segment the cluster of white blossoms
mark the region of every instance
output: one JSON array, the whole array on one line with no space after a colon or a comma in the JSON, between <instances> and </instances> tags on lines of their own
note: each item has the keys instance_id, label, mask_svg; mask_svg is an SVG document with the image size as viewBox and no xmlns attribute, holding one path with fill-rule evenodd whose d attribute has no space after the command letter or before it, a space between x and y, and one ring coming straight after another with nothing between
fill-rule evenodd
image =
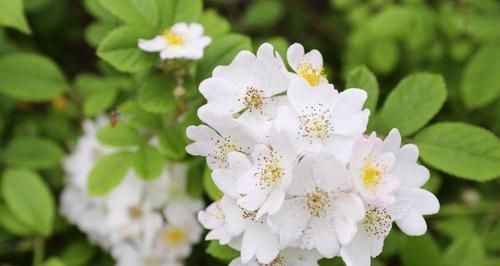
<instances>
[{"instance_id":1,"label":"cluster of white blossoms","mask_svg":"<svg viewBox=\"0 0 500 266\"><path fill-rule=\"evenodd\" d=\"M203 57L204 50L211 42L211 38L203 35L204 33L204 29L202 25L197 23L185 24L187 23L176 23L170 28L165 30L162 34L157 36L150 40L146 40L140 39L138 43L139 48L148 52L160 52L160 56L162 60L181 58L193 60L197 60Z\"/></svg>"},{"instance_id":2,"label":"cluster of white blossoms","mask_svg":"<svg viewBox=\"0 0 500 266\"><path fill-rule=\"evenodd\" d=\"M290 45L287 54L288 64L294 72L288 71L281 58L268 43L261 45L255 55L248 51L241 51L229 65L215 67L212 77L201 82L199 89L208 102L198 110L199 118L208 125L190 126L186 133L194 142L186 148L191 155L206 156L207 164L212 170L212 179L224 196L199 213L198 218L204 227L210 230L206 237L240 250L240 257L232 261L230 265L316 265L319 259L340 256L348 266L369 266L371 257L381 254L384 239L390 232L393 222L407 235L420 235L426 232L426 223L422 216L435 213L439 210L439 202L433 194L420 188L429 179L429 171L417 162L419 149L411 144L401 145L401 137L397 129L393 129L383 141L374 134L365 135L370 110L362 109L367 96L365 91L353 88L338 92L328 81L324 72L322 55L316 50L305 53L301 44Z\"/></svg>"},{"instance_id":3,"label":"cluster of white blossoms","mask_svg":"<svg viewBox=\"0 0 500 266\"><path fill-rule=\"evenodd\" d=\"M145 181L141 179L131 170L120 184L108 194L100 197L90 197L87 192L87 180L90 172L98 160L104 156L117 151L99 143L96 137L97 132L102 125L106 123L106 119L100 119L99 122L84 121L84 134L79 140L73 152L64 162L64 167L67 174L67 184L61 196L61 212L69 221L73 223L93 241L110 252L120 266L168 266L183 265L182 261L190 254L192 245L200 241L202 230L196 219L196 214L203 206L201 201L190 198L186 191L186 184L187 166L182 164L167 164L160 177L152 181Z\"/></svg>"}]
</instances>

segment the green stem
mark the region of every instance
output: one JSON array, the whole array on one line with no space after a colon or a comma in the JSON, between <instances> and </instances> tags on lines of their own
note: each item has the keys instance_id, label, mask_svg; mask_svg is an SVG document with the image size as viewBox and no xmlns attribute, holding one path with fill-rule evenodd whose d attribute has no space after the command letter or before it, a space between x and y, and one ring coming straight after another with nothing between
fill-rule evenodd
<instances>
[{"instance_id":1,"label":"green stem","mask_svg":"<svg viewBox=\"0 0 500 266\"><path fill-rule=\"evenodd\" d=\"M44 258L44 239L39 237L38 237L33 240L33 266L41 266Z\"/></svg>"}]
</instances>

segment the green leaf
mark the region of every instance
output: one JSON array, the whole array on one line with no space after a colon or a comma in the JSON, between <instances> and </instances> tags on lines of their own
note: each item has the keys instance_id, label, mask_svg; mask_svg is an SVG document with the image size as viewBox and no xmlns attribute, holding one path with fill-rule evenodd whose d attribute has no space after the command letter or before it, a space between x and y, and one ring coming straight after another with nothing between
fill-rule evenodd
<instances>
[{"instance_id":1,"label":"green leaf","mask_svg":"<svg viewBox=\"0 0 500 266\"><path fill-rule=\"evenodd\" d=\"M212 37L218 37L223 35L229 32L231 27L228 21L223 17L218 14L216 10L212 9L210 9L205 11L200 19L200 23L204 26L205 34Z\"/></svg>"},{"instance_id":2,"label":"green leaf","mask_svg":"<svg viewBox=\"0 0 500 266\"><path fill-rule=\"evenodd\" d=\"M221 199L223 195L223 194L217 187L213 181L211 177L211 170L207 167L206 166L203 176L203 182L204 188L210 198L211 199L215 201Z\"/></svg>"},{"instance_id":3,"label":"green leaf","mask_svg":"<svg viewBox=\"0 0 500 266\"><path fill-rule=\"evenodd\" d=\"M97 55L102 59L120 71L127 72L137 72L152 67L159 59L159 55L156 53L146 53L138 48L138 39L148 39L154 36L154 32L147 31L141 28L136 28L128 26L122 26L109 33L101 42L97 50Z\"/></svg>"},{"instance_id":4,"label":"green leaf","mask_svg":"<svg viewBox=\"0 0 500 266\"><path fill-rule=\"evenodd\" d=\"M439 75L424 73L417 73L404 78L388 96L383 106L380 114L377 120L380 124L376 127L384 134L388 133L391 128L398 128L402 136L408 136L414 133L424 126L438 113L445 101L447 92L443 78Z\"/></svg>"},{"instance_id":5,"label":"green leaf","mask_svg":"<svg viewBox=\"0 0 500 266\"><path fill-rule=\"evenodd\" d=\"M100 77L96 75L88 74L80 74L75 81L75 86L83 91L85 98L83 105L84 112L86 116L92 116L101 112L102 112L111 107L118 95L120 89L129 88L131 83L129 79L121 76L111 77Z\"/></svg>"},{"instance_id":6,"label":"green leaf","mask_svg":"<svg viewBox=\"0 0 500 266\"><path fill-rule=\"evenodd\" d=\"M23 0L0 0L0 26L4 26L11 27L20 31L26 34L30 34L31 30L28 24L25 16L23 12Z\"/></svg>"},{"instance_id":7,"label":"green leaf","mask_svg":"<svg viewBox=\"0 0 500 266\"><path fill-rule=\"evenodd\" d=\"M450 218L442 219L438 221L434 224L434 228L438 231L447 236L453 238L460 238L467 235L472 235L476 232L474 223L471 219L464 217L459 217L455 218Z\"/></svg>"},{"instance_id":8,"label":"green leaf","mask_svg":"<svg viewBox=\"0 0 500 266\"><path fill-rule=\"evenodd\" d=\"M173 91L177 85L173 76L164 74L150 77L145 82L139 93L139 102L142 108L149 112L158 113L172 112L177 107L178 101L174 98Z\"/></svg>"},{"instance_id":9,"label":"green leaf","mask_svg":"<svg viewBox=\"0 0 500 266\"><path fill-rule=\"evenodd\" d=\"M157 114L151 113L146 111L141 108L137 102L133 101L128 101L121 105L118 110L119 113L127 117L127 122L131 125L136 127L140 127L151 130L159 130L162 126L162 118Z\"/></svg>"},{"instance_id":10,"label":"green leaf","mask_svg":"<svg viewBox=\"0 0 500 266\"><path fill-rule=\"evenodd\" d=\"M48 58L40 55L29 53L11 53L0 57L0 92L19 100L42 101L49 100L59 95L68 88L64 75L55 63Z\"/></svg>"},{"instance_id":11,"label":"green leaf","mask_svg":"<svg viewBox=\"0 0 500 266\"><path fill-rule=\"evenodd\" d=\"M427 234L422 236L416 237L410 237L406 236L401 238L402 244L401 242L400 253L402 262L404 266L440 266L441 252L437 244L430 234Z\"/></svg>"},{"instance_id":12,"label":"green leaf","mask_svg":"<svg viewBox=\"0 0 500 266\"><path fill-rule=\"evenodd\" d=\"M94 22L90 24L85 28L85 30L84 34L86 42L88 43L94 47L97 47L101 42L112 30L116 28L116 26L114 23L104 22Z\"/></svg>"},{"instance_id":13,"label":"green leaf","mask_svg":"<svg viewBox=\"0 0 500 266\"><path fill-rule=\"evenodd\" d=\"M500 40L486 45L483 47L471 58L466 67L463 76L462 85L463 99L467 108L481 108L495 101L500 96L500 77L498 74L498 69L500 69Z\"/></svg>"},{"instance_id":14,"label":"green leaf","mask_svg":"<svg viewBox=\"0 0 500 266\"><path fill-rule=\"evenodd\" d=\"M0 226L8 232L15 235L22 236L28 236L33 235L33 231L27 226L23 223L4 205L0 205Z\"/></svg>"},{"instance_id":15,"label":"green leaf","mask_svg":"<svg viewBox=\"0 0 500 266\"><path fill-rule=\"evenodd\" d=\"M158 8L156 0L100 0L100 3L111 13L127 24L132 26L136 26L148 29L154 31L157 25L159 16L158 12Z\"/></svg>"},{"instance_id":16,"label":"green leaf","mask_svg":"<svg viewBox=\"0 0 500 266\"><path fill-rule=\"evenodd\" d=\"M157 149L149 145L142 145L139 150L135 155L133 163L134 169L138 176L145 180L153 180L157 178L162 172L164 168L166 160Z\"/></svg>"},{"instance_id":17,"label":"green leaf","mask_svg":"<svg viewBox=\"0 0 500 266\"><path fill-rule=\"evenodd\" d=\"M196 199L200 199L203 195L203 183L204 161L202 160L194 160L196 161L190 163L187 178L187 183L186 185L188 194L193 198Z\"/></svg>"},{"instance_id":18,"label":"green leaf","mask_svg":"<svg viewBox=\"0 0 500 266\"><path fill-rule=\"evenodd\" d=\"M42 264L44 265L42 266L67 266L63 261L58 258L52 257L50 258Z\"/></svg>"},{"instance_id":19,"label":"green leaf","mask_svg":"<svg viewBox=\"0 0 500 266\"><path fill-rule=\"evenodd\" d=\"M197 75L199 80L202 80L211 76L213 70L216 66L221 65L225 65L229 64L236 55L238 53L243 50L251 50L251 42L249 38L245 36L236 34L229 34L221 37L213 41L213 43L206 48L204 57L198 62L198 66Z\"/></svg>"},{"instance_id":20,"label":"green leaf","mask_svg":"<svg viewBox=\"0 0 500 266\"><path fill-rule=\"evenodd\" d=\"M116 18L99 2L102 0L84 0L84 4L85 8L88 12L89 13L96 18L101 21L112 22L116 21Z\"/></svg>"},{"instance_id":21,"label":"green leaf","mask_svg":"<svg viewBox=\"0 0 500 266\"><path fill-rule=\"evenodd\" d=\"M415 141L420 150L421 157L423 161L435 168L455 176L476 181L486 181L500 176L500 143L497 137L492 133L482 128L476 126L460 123L445 122L435 124L424 129L415 137Z\"/></svg>"},{"instance_id":22,"label":"green leaf","mask_svg":"<svg viewBox=\"0 0 500 266\"><path fill-rule=\"evenodd\" d=\"M496 226L492 228L490 232L486 235L485 242L486 247L488 250L495 251L500 251L500 222L497 221L497 222Z\"/></svg>"},{"instance_id":23,"label":"green leaf","mask_svg":"<svg viewBox=\"0 0 500 266\"><path fill-rule=\"evenodd\" d=\"M88 183L88 193L92 196L98 196L103 195L111 191L114 187L118 185L130 169L132 161L134 160L134 155L130 153L126 152L119 152L107 156L98 161L94 168L92 170L89 176Z\"/></svg>"},{"instance_id":24,"label":"green leaf","mask_svg":"<svg viewBox=\"0 0 500 266\"><path fill-rule=\"evenodd\" d=\"M285 8L284 4L280 1L274 0L264 0L260 1L254 1L249 5L244 14L242 19L242 23L247 26L251 28L260 28L273 27L284 16L285 12Z\"/></svg>"},{"instance_id":25,"label":"green leaf","mask_svg":"<svg viewBox=\"0 0 500 266\"><path fill-rule=\"evenodd\" d=\"M485 265L486 261L486 256L483 244L481 240L478 236L474 235L470 235L457 240L452 243L448 248L445 253L443 257L441 266L462 266L481 265Z\"/></svg>"},{"instance_id":26,"label":"green leaf","mask_svg":"<svg viewBox=\"0 0 500 266\"><path fill-rule=\"evenodd\" d=\"M131 146L139 145L144 142L144 139L140 133L136 130L126 124L122 123L118 123L116 126L107 125L100 129L97 135L98 140L103 144L110 146L118 147Z\"/></svg>"},{"instance_id":27,"label":"green leaf","mask_svg":"<svg viewBox=\"0 0 500 266\"><path fill-rule=\"evenodd\" d=\"M216 241L211 241L208 246L206 250L207 253L214 257L223 261L229 261L239 256L239 252L236 250L226 245L221 245Z\"/></svg>"},{"instance_id":28,"label":"green leaf","mask_svg":"<svg viewBox=\"0 0 500 266\"><path fill-rule=\"evenodd\" d=\"M168 28L175 23L180 22L190 23L188 22L197 22L202 14L202 0L156 0L159 10L160 17L159 28L161 30Z\"/></svg>"},{"instance_id":29,"label":"green leaf","mask_svg":"<svg viewBox=\"0 0 500 266\"><path fill-rule=\"evenodd\" d=\"M169 159L178 160L183 159L186 155L185 147L186 147L188 142L185 133L185 128L178 126L172 126L160 133L159 137L160 143L162 147L164 152Z\"/></svg>"},{"instance_id":30,"label":"green leaf","mask_svg":"<svg viewBox=\"0 0 500 266\"><path fill-rule=\"evenodd\" d=\"M398 44L394 38L388 37L384 37L380 38L376 38L372 40L368 48L368 56L367 60L370 67L372 69L377 73L382 74L386 74L391 72L397 66L399 58L399 49Z\"/></svg>"},{"instance_id":31,"label":"green leaf","mask_svg":"<svg viewBox=\"0 0 500 266\"><path fill-rule=\"evenodd\" d=\"M90 261L95 253L96 249L92 246L85 240L74 240L65 246L60 257L63 262L67 265L76 266L81 266L90 265L91 263Z\"/></svg>"},{"instance_id":32,"label":"green leaf","mask_svg":"<svg viewBox=\"0 0 500 266\"><path fill-rule=\"evenodd\" d=\"M54 200L47 185L44 182L36 173L26 170L19 170L9 169L4 172L2 182L2 194L9 210L25 225L37 233L43 236L49 236L52 232L55 213Z\"/></svg>"},{"instance_id":33,"label":"green leaf","mask_svg":"<svg viewBox=\"0 0 500 266\"><path fill-rule=\"evenodd\" d=\"M24 137L17 137L11 141L3 152L2 156L5 163L12 166L35 169L44 169L52 167L60 163L63 156L63 151L57 144L50 140L36 137Z\"/></svg>"},{"instance_id":34,"label":"green leaf","mask_svg":"<svg viewBox=\"0 0 500 266\"><path fill-rule=\"evenodd\" d=\"M377 104L379 92L379 86L376 78L372 72L365 66L360 66L351 70L348 74L346 84L346 88L359 88L366 91L368 95L368 99L366 100L365 107L369 109L373 113L375 112Z\"/></svg>"}]
</instances>

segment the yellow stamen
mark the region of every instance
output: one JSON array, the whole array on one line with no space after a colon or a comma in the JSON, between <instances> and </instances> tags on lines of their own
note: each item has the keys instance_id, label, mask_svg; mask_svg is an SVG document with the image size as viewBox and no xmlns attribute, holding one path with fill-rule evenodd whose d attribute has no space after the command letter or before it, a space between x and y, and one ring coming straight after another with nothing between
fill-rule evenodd
<instances>
[{"instance_id":1,"label":"yellow stamen","mask_svg":"<svg viewBox=\"0 0 500 266\"><path fill-rule=\"evenodd\" d=\"M186 239L186 233L182 228L178 228L172 227L173 228L168 228L164 230L163 238L165 242L166 243L171 246L179 245L184 243Z\"/></svg>"},{"instance_id":2,"label":"yellow stamen","mask_svg":"<svg viewBox=\"0 0 500 266\"><path fill-rule=\"evenodd\" d=\"M298 74L308 81L311 86L316 86L320 84L326 76L324 69L325 68L315 68L309 63L303 63L299 65L297 70Z\"/></svg>"},{"instance_id":3,"label":"yellow stamen","mask_svg":"<svg viewBox=\"0 0 500 266\"><path fill-rule=\"evenodd\" d=\"M180 45L184 43L184 37L177 33L168 29L164 31L162 35L166 42L170 45Z\"/></svg>"},{"instance_id":4,"label":"yellow stamen","mask_svg":"<svg viewBox=\"0 0 500 266\"><path fill-rule=\"evenodd\" d=\"M373 167L368 163L367 163L363 169L362 175L362 179L365 186L371 190L374 191L380 182L381 181L382 173L380 170Z\"/></svg>"}]
</instances>

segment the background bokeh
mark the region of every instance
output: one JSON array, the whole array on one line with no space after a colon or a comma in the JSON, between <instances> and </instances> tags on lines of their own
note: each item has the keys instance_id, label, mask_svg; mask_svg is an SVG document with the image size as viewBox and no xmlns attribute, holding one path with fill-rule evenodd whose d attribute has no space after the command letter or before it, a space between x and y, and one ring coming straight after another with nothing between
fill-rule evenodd
<instances>
[{"instance_id":1,"label":"background bokeh","mask_svg":"<svg viewBox=\"0 0 500 266\"><path fill-rule=\"evenodd\" d=\"M431 122L454 121L477 125L491 132L499 142L500 129L500 0L370 0L206 0L203 6L215 17L228 19L216 25L251 37L253 46L257 47L263 42L271 42L284 57L288 45L294 42L301 42L308 49L318 49L323 55L329 80L339 89L345 88L348 72L357 66L364 65L374 73L379 83L380 95L378 99L379 106L383 106L384 99L403 78L415 72L428 72L442 75L446 83L447 97L444 106ZM458 177L432 167L430 182L425 187L437 195L441 203L441 213L427 218L430 232L422 237L409 237L394 229L388 238L382 255L373 261L374 266L500 266L500 178ZM19 51L30 51L47 56L55 61L73 88L90 81L81 77L81 73L104 73L112 75L117 71L96 57L95 49L104 36L119 24L118 20L97 7L96 1L66 0L25 0L25 10L32 34L28 35L10 28L0 27L0 56ZM23 101L9 94L0 94L0 170L19 163L14 160L26 153L37 154L37 145L42 145L44 149L37 166L55 199L63 186L64 173L58 163L81 132L79 125L84 117L94 115L91 109L81 113L82 93L76 89L47 101ZM85 236L56 214L54 233L44 240L45 256L58 258L57 265L114 265L109 256L86 240ZM0 265L31 265L32 251L41 241L17 228L4 201L0 199ZM207 243L199 243L187 265L222 265L227 264L217 251L209 250L216 258L206 253ZM116 79L105 84L96 82L97 86L115 86L121 89L116 102L136 89L134 83ZM496 142L496 149L488 153L488 159L498 171L500 163L500 151ZM48 143L25 146L30 142L20 138L31 136L43 137ZM343 265L340 259L322 261L322 265ZM385 130L378 125L371 125L372 129ZM405 140L411 142L414 136L410 135ZM1 8L8 0L0 0Z\"/></svg>"}]
</instances>

